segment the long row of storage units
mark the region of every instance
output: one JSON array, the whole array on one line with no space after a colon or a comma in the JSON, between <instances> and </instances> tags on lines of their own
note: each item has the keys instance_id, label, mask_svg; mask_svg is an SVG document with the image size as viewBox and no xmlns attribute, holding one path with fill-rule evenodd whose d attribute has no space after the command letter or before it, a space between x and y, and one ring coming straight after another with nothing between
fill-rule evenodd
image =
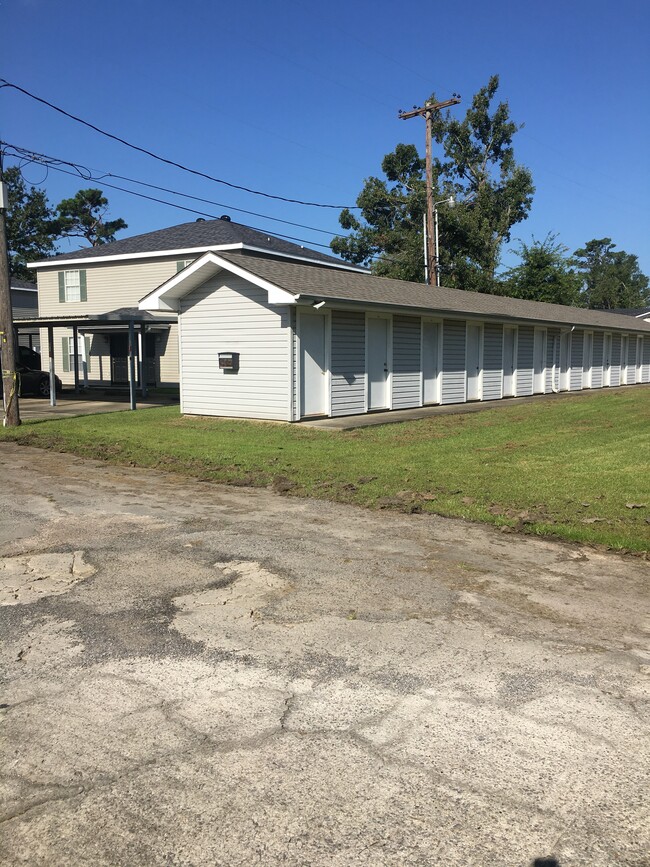
<instances>
[{"instance_id":1,"label":"long row of storage units","mask_svg":"<svg viewBox=\"0 0 650 867\"><path fill-rule=\"evenodd\" d=\"M479 322L457 319L433 319L397 314L375 315L369 312L334 310L329 314L330 362L319 366L330 376L329 389L324 382L324 400L314 399L313 382L308 369L314 358L309 347L299 346L301 398L297 411L302 416L316 414L346 415L384 409L398 409L433 404L450 404L565 391L573 391L650 382L650 336L595 330ZM316 314L310 311L297 313L299 344L306 325Z\"/></svg>"},{"instance_id":2,"label":"long row of storage units","mask_svg":"<svg viewBox=\"0 0 650 867\"><path fill-rule=\"evenodd\" d=\"M435 404L449 404L650 382L650 323L621 315L405 282L336 268L283 261L266 256L208 252L141 300L141 309L179 312L181 403L183 413L296 420L317 416L341 416Z\"/></svg>"}]
</instances>

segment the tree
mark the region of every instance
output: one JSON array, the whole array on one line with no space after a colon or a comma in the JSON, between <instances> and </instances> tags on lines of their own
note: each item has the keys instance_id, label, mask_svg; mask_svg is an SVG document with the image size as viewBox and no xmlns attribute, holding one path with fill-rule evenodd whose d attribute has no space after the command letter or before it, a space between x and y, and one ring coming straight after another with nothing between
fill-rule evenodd
<instances>
[{"instance_id":1,"label":"tree","mask_svg":"<svg viewBox=\"0 0 650 867\"><path fill-rule=\"evenodd\" d=\"M93 246L95 246L114 241L116 232L129 227L122 218L109 221L104 219L108 211L108 201L99 189L87 189L78 191L74 197L61 201L57 207L57 212L62 235L68 237L83 237Z\"/></svg>"},{"instance_id":2,"label":"tree","mask_svg":"<svg viewBox=\"0 0 650 867\"><path fill-rule=\"evenodd\" d=\"M576 271L573 260L567 257L568 249L557 241L557 235L549 234L544 241L535 241L531 244L520 243L517 250L522 262L506 272L501 285L503 294L524 299L558 304L580 306L582 278Z\"/></svg>"},{"instance_id":3,"label":"tree","mask_svg":"<svg viewBox=\"0 0 650 867\"><path fill-rule=\"evenodd\" d=\"M433 159L433 183L437 201L453 195L466 203L452 209L440 208L440 264L444 285L483 291L496 291L495 273L503 243L509 241L512 227L526 218L531 206L534 189L530 172L515 162L512 140L519 127L511 120L507 102L500 102L493 111L491 105L499 85L498 76L492 76L487 85L478 91L462 121L455 120L449 111L435 115L433 122L433 138L443 149L444 159ZM422 281L423 277L423 216L425 208L425 165L414 145L401 144L383 159L382 167L387 180L369 177L357 200L362 213L359 219L347 209L340 214L340 224L352 234L332 240L332 250L349 261L369 265L374 257L380 257L371 267L379 275Z\"/></svg>"},{"instance_id":4,"label":"tree","mask_svg":"<svg viewBox=\"0 0 650 867\"><path fill-rule=\"evenodd\" d=\"M426 196L424 175L424 162L413 145L398 144L394 152L383 157L382 169L393 186L389 188L385 181L372 177L368 178L357 200L365 222L361 222L346 208L339 217L342 228L353 231L346 237L336 237L331 244L333 251L352 262L368 265L374 256L381 256L373 266L375 274L406 280L419 281L423 280L423 219L426 209Z\"/></svg>"},{"instance_id":5,"label":"tree","mask_svg":"<svg viewBox=\"0 0 650 867\"><path fill-rule=\"evenodd\" d=\"M577 266L583 277L583 293L585 305L593 309L621 309L646 307L650 302L649 278L640 271L637 256L623 251L614 251L615 245L610 238L589 240L584 247L575 251Z\"/></svg>"},{"instance_id":6,"label":"tree","mask_svg":"<svg viewBox=\"0 0 650 867\"><path fill-rule=\"evenodd\" d=\"M27 188L19 168L15 166L3 171L8 194L8 208L6 213L7 239L10 272L12 276L26 280L33 280L35 275L26 267L26 263L42 259L54 251L56 238L60 235L59 225L44 191L33 187Z\"/></svg>"}]
</instances>

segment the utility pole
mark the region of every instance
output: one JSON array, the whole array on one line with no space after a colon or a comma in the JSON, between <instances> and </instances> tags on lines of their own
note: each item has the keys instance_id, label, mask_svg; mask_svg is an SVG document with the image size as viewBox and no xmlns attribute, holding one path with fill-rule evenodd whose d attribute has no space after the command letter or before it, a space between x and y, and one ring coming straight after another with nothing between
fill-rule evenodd
<instances>
[{"instance_id":1,"label":"utility pole","mask_svg":"<svg viewBox=\"0 0 650 867\"><path fill-rule=\"evenodd\" d=\"M424 117L426 122L426 138L425 161L426 183L426 239L427 260L426 277L429 285L436 285L436 276L434 242L434 194L432 178L432 122L434 113L453 105L459 104L461 100L457 93L451 99L440 102L429 102L420 107L408 112L400 111L398 115L399 119L410 119L417 116Z\"/></svg>"},{"instance_id":2,"label":"utility pole","mask_svg":"<svg viewBox=\"0 0 650 867\"><path fill-rule=\"evenodd\" d=\"M8 192L3 180L2 157L0 152L0 354L2 370L2 381L5 418L3 422L4 426L17 426L21 424L18 402L18 387L15 356L15 340L11 299L9 265L6 235L6 211L8 207Z\"/></svg>"}]
</instances>

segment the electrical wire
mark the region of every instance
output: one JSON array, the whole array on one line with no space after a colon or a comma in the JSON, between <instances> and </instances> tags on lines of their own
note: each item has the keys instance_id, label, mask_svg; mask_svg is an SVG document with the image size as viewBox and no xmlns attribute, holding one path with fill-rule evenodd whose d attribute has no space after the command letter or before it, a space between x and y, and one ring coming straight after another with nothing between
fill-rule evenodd
<instances>
[{"instance_id":1,"label":"electrical wire","mask_svg":"<svg viewBox=\"0 0 650 867\"><path fill-rule=\"evenodd\" d=\"M341 210L346 207L354 209L358 206L350 206L320 203L301 200L268 193L224 180L166 158L147 149L134 144L119 136L109 132L67 111L19 86L0 77L0 89L7 87L15 90L44 105L72 120L83 125L108 138L146 155L158 161L207 180L252 194L279 201L313 207Z\"/></svg>"},{"instance_id":2,"label":"electrical wire","mask_svg":"<svg viewBox=\"0 0 650 867\"><path fill-rule=\"evenodd\" d=\"M7 154L28 162L37 162L52 168L65 165L75 170L67 174L77 174L85 181L100 182L104 185L126 192L134 192L105 182L105 178L114 178L177 196L245 214L316 232L334 237L340 233L330 231L237 207L224 203L211 200L111 172L105 172L91 169L78 163L43 154L0 140L0 146L10 147L13 152ZM213 216L194 209L185 209L203 216ZM163 201L151 198L155 201Z\"/></svg>"},{"instance_id":3,"label":"electrical wire","mask_svg":"<svg viewBox=\"0 0 650 867\"><path fill-rule=\"evenodd\" d=\"M100 182L106 187L183 211L211 219L219 219L217 215L182 205L122 187L106 181L106 177L121 178L127 181L162 191L236 211L337 237L339 234L307 225L295 223L266 215L253 212L187 194L109 172L96 176L90 168L77 163L46 155L0 140L0 153L18 159L25 164L30 163L41 164L58 172L90 182ZM277 232L272 232L278 237L310 246L315 246L330 251L329 245ZM396 264L403 264L398 260L383 254L376 254L369 257L367 261L386 261ZM268 230L260 227L248 226L256 231L267 232ZM364 267L361 263L350 263L354 267ZM75 170L69 171L61 166L67 166ZM10 148L13 153L1 148Z\"/></svg>"},{"instance_id":4,"label":"electrical wire","mask_svg":"<svg viewBox=\"0 0 650 867\"><path fill-rule=\"evenodd\" d=\"M184 211L211 219L219 219L217 215L201 211L145 194L103 181L102 185L143 199L172 207L176 209ZM277 237L313 246L317 246L330 251L329 245L310 241L306 239L293 236L277 232L272 233ZM80 176L76 173L63 168L59 165L50 165L49 168L62 173L75 177ZM265 228L253 226L248 227L261 232L269 232ZM85 180L94 180L94 178L90 178L84 177Z\"/></svg>"}]
</instances>

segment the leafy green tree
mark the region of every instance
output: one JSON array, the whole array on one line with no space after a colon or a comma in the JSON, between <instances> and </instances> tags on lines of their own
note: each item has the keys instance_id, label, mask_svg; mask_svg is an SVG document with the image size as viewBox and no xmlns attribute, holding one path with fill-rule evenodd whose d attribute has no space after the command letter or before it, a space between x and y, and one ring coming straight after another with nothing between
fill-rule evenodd
<instances>
[{"instance_id":1,"label":"leafy green tree","mask_svg":"<svg viewBox=\"0 0 650 867\"><path fill-rule=\"evenodd\" d=\"M529 170L516 163L512 142L519 127L510 118L508 102L501 102L492 110L492 103L499 86L498 76L492 76L487 85L478 91L462 122L454 119L449 111L435 115L433 122L433 139L442 147L444 159L434 158L432 171L436 201L453 195L465 203L454 208L440 207L440 264L443 285L490 292L498 289L495 276L503 243L509 241L513 226L525 219L531 207L534 188ZM372 266L376 274L419 281L423 280L423 216L425 209L425 163L414 146L401 144L381 162L386 179L368 177L357 201L362 213L360 219L346 209L340 214L340 224L351 234L333 239L332 250L349 261Z\"/></svg>"},{"instance_id":2,"label":"leafy green tree","mask_svg":"<svg viewBox=\"0 0 650 867\"><path fill-rule=\"evenodd\" d=\"M119 231L128 227L124 219L105 220L108 210L108 201L99 189L88 189L78 191L74 197L61 201L57 207L57 211L62 236L70 237L83 237L93 246L104 244L115 240L115 234Z\"/></svg>"},{"instance_id":3,"label":"leafy green tree","mask_svg":"<svg viewBox=\"0 0 650 867\"><path fill-rule=\"evenodd\" d=\"M341 211L340 222L343 228L351 231L351 235L335 238L331 244L333 251L352 262L368 265L375 256L381 257L372 266L376 274L405 280L422 281L424 272L423 259L423 221L426 208L426 194L424 178L424 162L413 145L398 144L394 152L384 156L382 169L391 185L375 177L368 178L356 201L362 210L363 222L359 220L347 209Z\"/></svg>"},{"instance_id":4,"label":"leafy green tree","mask_svg":"<svg viewBox=\"0 0 650 867\"><path fill-rule=\"evenodd\" d=\"M623 251L615 251L615 245L610 238L589 240L584 247L575 251L576 262L583 279L583 293L585 305L593 309L624 309L645 307L650 304L649 278L640 269L637 256Z\"/></svg>"},{"instance_id":5,"label":"leafy green tree","mask_svg":"<svg viewBox=\"0 0 650 867\"><path fill-rule=\"evenodd\" d=\"M26 267L26 263L42 259L52 253L60 233L59 224L49 203L45 192L32 186L28 188L18 166L8 168L3 172L8 194L8 208L6 214L7 240L10 272L12 276L26 280L34 280L34 274Z\"/></svg>"},{"instance_id":6,"label":"leafy green tree","mask_svg":"<svg viewBox=\"0 0 650 867\"><path fill-rule=\"evenodd\" d=\"M557 235L550 234L542 241L533 241L530 245L521 241L517 250L521 263L506 272L502 279L501 288L502 293L514 297L530 300L576 306L581 306L581 291L582 279L575 269L573 260L567 256L568 248L557 241Z\"/></svg>"}]
</instances>

